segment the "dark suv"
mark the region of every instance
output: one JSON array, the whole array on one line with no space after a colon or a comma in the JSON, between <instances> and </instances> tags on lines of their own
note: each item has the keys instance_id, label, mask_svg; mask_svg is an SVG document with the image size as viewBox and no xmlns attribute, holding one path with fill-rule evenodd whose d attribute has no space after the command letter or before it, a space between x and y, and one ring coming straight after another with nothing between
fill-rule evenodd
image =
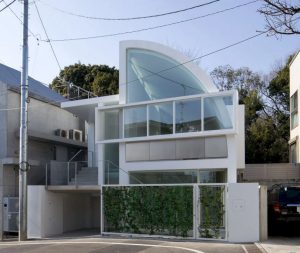
<instances>
[{"instance_id":1,"label":"dark suv","mask_svg":"<svg viewBox=\"0 0 300 253\"><path fill-rule=\"evenodd\" d=\"M268 197L269 201L268 206L269 222L273 223L280 222L300 221L300 186L287 186L279 185L274 187L269 191L269 195Z\"/></svg>"}]
</instances>

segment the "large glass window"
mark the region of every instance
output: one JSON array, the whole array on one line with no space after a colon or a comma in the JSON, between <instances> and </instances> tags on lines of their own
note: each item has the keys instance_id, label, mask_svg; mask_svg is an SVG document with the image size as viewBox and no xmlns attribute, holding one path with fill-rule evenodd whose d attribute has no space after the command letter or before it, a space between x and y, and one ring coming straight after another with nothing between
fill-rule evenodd
<instances>
[{"instance_id":1,"label":"large glass window","mask_svg":"<svg viewBox=\"0 0 300 253\"><path fill-rule=\"evenodd\" d=\"M296 145L297 143L295 142L291 144L290 147L290 162L293 163L297 163L297 145Z\"/></svg>"},{"instance_id":2,"label":"large glass window","mask_svg":"<svg viewBox=\"0 0 300 253\"><path fill-rule=\"evenodd\" d=\"M218 170L194 170L188 170L168 171L164 171L134 172L130 172L129 176L130 178L130 184L169 184L192 183L227 183L227 174L226 169Z\"/></svg>"},{"instance_id":3,"label":"large glass window","mask_svg":"<svg viewBox=\"0 0 300 253\"><path fill-rule=\"evenodd\" d=\"M104 174L105 184L119 184L119 143L110 143L108 144L104 144L104 153L103 160L104 170Z\"/></svg>"},{"instance_id":4,"label":"large glass window","mask_svg":"<svg viewBox=\"0 0 300 253\"><path fill-rule=\"evenodd\" d=\"M116 109L112 110L106 110L101 112L102 118L101 116L100 123L101 121L104 125L103 129L103 133L101 137L102 140L117 139L119 139L119 126L120 128L119 119L119 115L120 111L119 109Z\"/></svg>"},{"instance_id":5,"label":"large glass window","mask_svg":"<svg viewBox=\"0 0 300 253\"><path fill-rule=\"evenodd\" d=\"M201 131L201 100L194 100L190 101L180 101L176 102L175 106L176 114L176 133L193 132L197 131Z\"/></svg>"},{"instance_id":6,"label":"large glass window","mask_svg":"<svg viewBox=\"0 0 300 253\"><path fill-rule=\"evenodd\" d=\"M136 137L147 136L147 113L146 106L138 106L140 107L129 108L124 110L124 134L125 138L132 137Z\"/></svg>"},{"instance_id":7,"label":"large glass window","mask_svg":"<svg viewBox=\"0 0 300 253\"><path fill-rule=\"evenodd\" d=\"M233 128L233 101L232 96L226 96L224 97L212 97L204 98L204 130L213 130L228 129Z\"/></svg>"},{"instance_id":8,"label":"large glass window","mask_svg":"<svg viewBox=\"0 0 300 253\"><path fill-rule=\"evenodd\" d=\"M156 171L148 172L132 172L129 174L130 180L130 184L168 184L193 183L197 183L197 171L189 170L185 170L187 171L169 171L171 172L164 171L160 171L154 172Z\"/></svg>"},{"instance_id":9,"label":"large glass window","mask_svg":"<svg viewBox=\"0 0 300 253\"><path fill-rule=\"evenodd\" d=\"M297 91L292 95L291 100L290 108L291 118L291 129L295 128L298 124L298 95Z\"/></svg>"},{"instance_id":10,"label":"large glass window","mask_svg":"<svg viewBox=\"0 0 300 253\"><path fill-rule=\"evenodd\" d=\"M198 94L203 93L205 89L202 83L183 65L179 65L179 63L169 57L150 50L132 49L127 50L127 103L175 97Z\"/></svg>"},{"instance_id":11,"label":"large glass window","mask_svg":"<svg viewBox=\"0 0 300 253\"><path fill-rule=\"evenodd\" d=\"M157 104L149 105L149 135L157 135L172 134L173 132L173 104L171 103L159 103L161 104Z\"/></svg>"}]
</instances>

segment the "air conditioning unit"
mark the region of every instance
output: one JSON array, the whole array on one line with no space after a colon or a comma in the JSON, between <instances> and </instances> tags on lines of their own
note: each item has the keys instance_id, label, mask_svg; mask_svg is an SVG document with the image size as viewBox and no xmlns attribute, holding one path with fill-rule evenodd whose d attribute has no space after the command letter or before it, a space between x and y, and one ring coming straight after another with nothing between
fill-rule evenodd
<instances>
[{"instance_id":1,"label":"air conditioning unit","mask_svg":"<svg viewBox=\"0 0 300 253\"><path fill-rule=\"evenodd\" d=\"M56 130L55 131L55 135L58 136L66 138L69 138L69 132L66 130L62 129L58 129Z\"/></svg>"},{"instance_id":2,"label":"air conditioning unit","mask_svg":"<svg viewBox=\"0 0 300 253\"><path fill-rule=\"evenodd\" d=\"M3 229L4 232L18 232L19 216L19 198L17 197L4 197L3 200L3 220L4 224Z\"/></svg>"},{"instance_id":3,"label":"air conditioning unit","mask_svg":"<svg viewBox=\"0 0 300 253\"><path fill-rule=\"evenodd\" d=\"M82 131L80 130L75 129L71 129L70 131L69 129L69 138L73 140L80 141L82 142Z\"/></svg>"}]
</instances>

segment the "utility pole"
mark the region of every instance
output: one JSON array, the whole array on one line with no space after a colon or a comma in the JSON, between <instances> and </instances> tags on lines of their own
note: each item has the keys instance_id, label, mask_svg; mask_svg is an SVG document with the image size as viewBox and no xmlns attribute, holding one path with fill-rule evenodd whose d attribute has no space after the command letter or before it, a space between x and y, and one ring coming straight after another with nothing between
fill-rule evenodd
<instances>
[{"instance_id":1,"label":"utility pole","mask_svg":"<svg viewBox=\"0 0 300 253\"><path fill-rule=\"evenodd\" d=\"M21 94L20 127L20 135L19 158L19 241L27 240L27 172L29 167L28 160L27 148L28 144L28 99L28 10L29 12L28 0L23 0L24 4L23 31L23 39L22 62L21 85Z\"/></svg>"}]
</instances>

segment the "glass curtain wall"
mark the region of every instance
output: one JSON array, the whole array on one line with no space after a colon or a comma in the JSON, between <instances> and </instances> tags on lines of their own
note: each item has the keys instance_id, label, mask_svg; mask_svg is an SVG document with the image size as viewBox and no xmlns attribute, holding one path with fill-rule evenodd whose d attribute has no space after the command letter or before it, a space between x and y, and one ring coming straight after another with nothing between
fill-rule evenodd
<instances>
[{"instance_id":1,"label":"glass curtain wall","mask_svg":"<svg viewBox=\"0 0 300 253\"><path fill-rule=\"evenodd\" d=\"M204 93L205 89L203 85L198 78L197 78L183 65L167 56L161 54L150 50L134 49L129 49L127 52L127 103L131 103L136 102L175 97L200 94Z\"/></svg>"},{"instance_id":2,"label":"glass curtain wall","mask_svg":"<svg viewBox=\"0 0 300 253\"><path fill-rule=\"evenodd\" d=\"M124 136L125 138L132 137L136 137L147 136L147 107L145 106L139 106L141 107L128 108L124 110Z\"/></svg>"},{"instance_id":3,"label":"glass curtain wall","mask_svg":"<svg viewBox=\"0 0 300 253\"><path fill-rule=\"evenodd\" d=\"M192 132L201 131L201 100L199 99L200 100L182 101L178 101L175 103L176 119L176 133Z\"/></svg>"},{"instance_id":4,"label":"glass curtain wall","mask_svg":"<svg viewBox=\"0 0 300 253\"><path fill-rule=\"evenodd\" d=\"M149 135L157 135L172 134L173 132L173 104L171 103L161 103L159 104L149 105Z\"/></svg>"},{"instance_id":5,"label":"glass curtain wall","mask_svg":"<svg viewBox=\"0 0 300 253\"><path fill-rule=\"evenodd\" d=\"M223 96L221 97L210 97L204 98L204 130L213 130L228 129L233 128L233 101L232 96Z\"/></svg>"},{"instance_id":6,"label":"glass curtain wall","mask_svg":"<svg viewBox=\"0 0 300 253\"><path fill-rule=\"evenodd\" d=\"M167 171L155 171L133 172L130 173L130 184L169 184L192 183L227 183L227 173L226 168L222 170L189 170Z\"/></svg>"}]
</instances>

